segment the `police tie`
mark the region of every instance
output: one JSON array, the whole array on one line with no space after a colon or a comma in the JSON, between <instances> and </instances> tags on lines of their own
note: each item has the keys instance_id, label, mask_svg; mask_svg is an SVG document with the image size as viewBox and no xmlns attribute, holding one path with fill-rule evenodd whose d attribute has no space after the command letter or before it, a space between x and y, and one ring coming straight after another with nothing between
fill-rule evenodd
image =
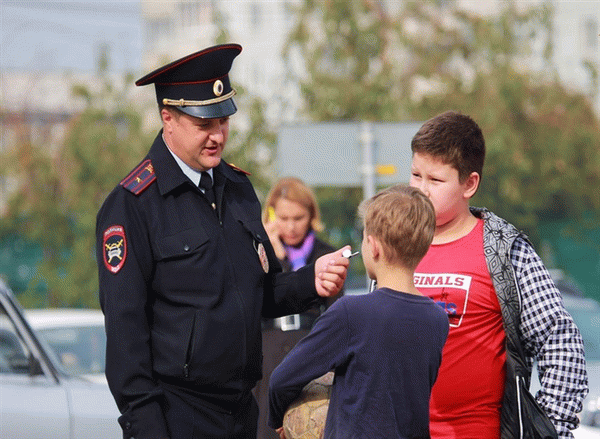
<instances>
[{"instance_id":1,"label":"police tie","mask_svg":"<svg viewBox=\"0 0 600 439\"><path fill-rule=\"evenodd\" d=\"M206 172L201 172L200 186L204 191L206 197L213 208L216 209L214 189L213 188L212 179L210 175Z\"/></svg>"}]
</instances>

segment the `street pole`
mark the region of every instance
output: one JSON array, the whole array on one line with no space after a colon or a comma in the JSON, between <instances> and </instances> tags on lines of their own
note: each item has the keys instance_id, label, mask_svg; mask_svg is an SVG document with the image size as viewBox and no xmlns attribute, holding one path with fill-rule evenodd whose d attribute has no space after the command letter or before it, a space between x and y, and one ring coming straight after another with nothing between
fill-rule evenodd
<instances>
[{"instance_id":1,"label":"street pole","mask_svg":"<svg viewBox=\"0 0 600 439\"><path fill-rule=\"evenodd\" d=\"M365 121L361 123L360 140L363 151L363 162L362 166L363 186L363 199L368 199L375 195L375 182L374 137L372 130L372 123ZM375 283L366 275L366 285L370 293L375 287Z\"/></svg>"},{"instance_id":2,"label":"street pole","mask_svg":"<svg viewBox=\"0 0 600 439\"><path fill-rule=\"evenodd\" d=\"M368 199L375 195L375 176L374 153L374 138L372 130L372 123L365 121L361 123L360 140L363 151L363 162L362 166L363 186L363 199Z\"/></svg>"}]
</instances>

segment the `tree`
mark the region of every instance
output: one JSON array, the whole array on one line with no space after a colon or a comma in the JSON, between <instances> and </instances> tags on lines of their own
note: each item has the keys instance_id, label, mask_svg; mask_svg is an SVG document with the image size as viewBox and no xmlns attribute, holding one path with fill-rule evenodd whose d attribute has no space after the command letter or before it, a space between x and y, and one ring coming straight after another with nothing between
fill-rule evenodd
<instances>
[{"instance_id":1,"label":"tree","mask_svg":"<svg viewBox=\"0 0 600 439\"><path fill-rule=\"evenodd\" d=\"M284 53L292 67L302 61L303 69L291 72L303 92L307 118L316 121L423 121L450 108L469 115L479 123L486 139L487 153L482 184L472 203L486 206L527 232L536 246L540 246L540 225L551 220L568 225L558 233L589 242L600 221L600 149L600 123L587 97L562 87L552 62L552 9L547 3L499 2L503 7L496 15L482 16L460 8L457 3L436 1L406 2L366 0L305 0L299 10L297 25L290 34ZM598 67L586 62L592 81L598 81ZM337 212L323 212L326 223L332 222Z\"/></svg>"},{"instance_id":2,"label":"tree","mask_svg":"<svg viewBox=\"0 0 600 439\"><path fill-rule=\"evenodd\" d=\"M101 76L102 89L95 94L83 86L74 86L74 93L87 98L87 107L70 121L65 139L58 151L52 152L42 144L22 143L8 153L7 167L4 172L13 176L17 184L9 199L7 213L3 219L2 234L17 235L40 246L43 256L37 268L36 276L21 299L25 305L66 306L85 306L92 307L97 305L97 271L95 259L95 216L104 198L123 176L123 170L133 167L140 159L149 141L149 136L143 133L140 116L127 104L127 91L131 84L131 79L126 80L120 89L102 71ZM47 297L40 301L38 292L45 289Z\"/></svg>"},{"instance_id":3,"label":"tree","mask_svg":"<svg viewBox=\"0 0 600 439\"><path fill-rule=\"evenodd\" d=\"M307 0L298 11L298 23L291 33L283 51L290 67L296 65L295 60L298 54L304 65L304 69L290 72L294 79L298 82L306 103L305 110L310 119L317 121L400 120L409 116L405 112L406 94L398 59L394 58L393 39L390 32L394 27L381 2L356 0Z\"/></svg>"},{"instance_id":4,"label":"tree","mask_svg":"<svg viewBox=\"0 0 600 439\"><path fill-rule=\"evenodd\" d=\"M448 2L403 2L401 8L398 3L369 0L306 0L299 12L298 24L291 34L285 53L289 58L299 53L306 69L295 74L305 97L307 114L313 120L370 120L391 121L424 120L450 108L471 115L483 129L488 150L482 186L474 202L484 204L525 230L536 240L539 219L551 217L577 221L590 212L598 213L600 202L597 194L600 183L600 125L590 103L583 95L567 91L559 82L551 62L552 47L550 38L552 11L545 3L537 5L510 3L496 15L485 17L463 10ZM540 66L535 71L524 66L536 64Z\"/></svg>"},{"instance_id":5,"label":"tree","mask_svg":"<svg viewBox=\"0 0 600 439\"><path fill-rule=\"evenodd\" d=\"M474 202L486 205L528 232L535 242L539 237L537 230L541 219L565 219L577 222L590 212L598 212L600 205L597 193L600 183L600 155L596 146L600 140L600 124L590 102L583 95L567 91L559 82L551 61L552 47L550 38L552 11L546 4L521 9L517 3L511 3L496 17L483 17L456 9L449 10L410 2L409 7L402 13L399 23L417 23L414 33L406 31L406 26L399 30L403 43L411 48L413 64L419 78L429 86L430 93L413 103L411 113L417 119L424 119L450 108L471 114L484 130L488 152L481 189ZM527 63L540 65L538 70L525 69Z\"/></svg>"}]
</instances>

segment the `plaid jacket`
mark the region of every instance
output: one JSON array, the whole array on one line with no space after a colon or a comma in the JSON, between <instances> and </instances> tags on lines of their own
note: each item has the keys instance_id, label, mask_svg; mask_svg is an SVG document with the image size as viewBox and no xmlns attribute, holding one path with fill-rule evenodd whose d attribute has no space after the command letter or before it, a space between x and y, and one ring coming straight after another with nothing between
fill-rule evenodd
<instances>
[{"instance_id":1,"label":"plaid jacket","mask_svg":"<svg viewBox=\"0 0 600 439\"><path fill-rule=\"evenodd\" d=\"M583 400L588 392L588 380L586 371L583 342L580 333L571 316L564 308L561 296L542 261L529 242L526 236L507 222L486 209L472 208L472 214L484 220L484 250L488 267L501 308L507 340L507 358L518 349L522 349L526 362L526 371L516 371L507 361L507 370L502 413L501 438L506 439L519 437L518 403L515 399L518 375L522 374L528 388L532 365L537 361L541 389L536 396L536 400L552 422L560 439L573 438L571 430L578 426L577 413L581 411Z\"/></svg>"}]
</instances>

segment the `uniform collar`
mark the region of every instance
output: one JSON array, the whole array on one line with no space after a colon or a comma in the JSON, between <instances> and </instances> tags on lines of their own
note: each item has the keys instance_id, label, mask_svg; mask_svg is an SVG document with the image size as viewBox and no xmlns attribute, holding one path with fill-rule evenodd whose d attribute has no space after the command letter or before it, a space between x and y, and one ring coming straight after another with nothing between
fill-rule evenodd
<instances>
[{"instance_id":1,"label":"uniform collar","mask_svg":"<svg viewBox=\"0 0 600 439\"><path fill-rule=\"evenodd\" d=\"M184 174L197 186L199 186L201 178L201 172L194 169L187 164L180 158L175 154L166 142L164 138L164 132L161 137L166 146L169 151ZM214 182L213 169L209 169L207 172L210 176Z\"/></svg>"},{"instance_id":2,"label":"uniform collar","mask_svg":"<svg viewBox=\"0 0 600 439\"><path fill-rule=\"evenodd\" d=\"M155 173L160 194L164 195L176 188L185 184L193 185L189 177L187 177L164 142L161 130L155 139L151 147L148 155L151 160ZM225 180L229 180L235 183L240 183L244 181L246 177L234 171L223 159L217 167L213 168L213 174L215 185L219 184L222 176Z\"/></svg>"}]
</instances>

